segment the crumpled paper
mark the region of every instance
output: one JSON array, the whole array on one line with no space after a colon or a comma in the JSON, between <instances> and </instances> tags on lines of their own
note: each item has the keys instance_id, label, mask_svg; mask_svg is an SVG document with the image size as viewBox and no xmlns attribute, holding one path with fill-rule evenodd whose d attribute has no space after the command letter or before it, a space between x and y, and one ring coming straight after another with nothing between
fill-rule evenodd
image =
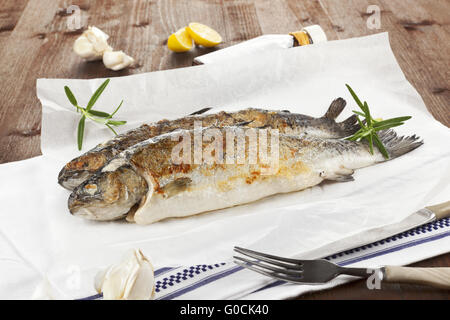
<instances>
[{"instance_id":1,"label":"crumpled paper","mask_svg":"<svg viewBox=\"0 0 450 320\"><path fill-rule=\"evenodd\" d=\"M349 83L362 99L367 100L375 117L414 116L398 132L402 134L421 136L426 141L422 147L400 158L355 171L355 181L347 183L326 183L301 192L274 196L254 203L182 219L173 219L143 226L122 222L94 222L71 216L67 208L68 191L57 185L57 173L67 161L80 154L76 147L76 130L79 117L64 95L63 85L69 85L81 105L86 104L90 96L103 80L37 79L37 94L43 106L42 131L42 157L0 165L0 192L2 221L0 228L1 264L2 278L7 274L7 285L0 288L0 297L30 298L38 279L45 277L58 293L58 297L79 298L93 293L93 279L97 271L113 262L129 248L141 248L156 268L174 265L187 265L225 261L231 259L233 246L237 245L280 255L299 256L319 248L324 256L330 254L327 245L377 227L394 224L424 206L447 200L450 193L449 130L431 117L419 95L405 78L391 50L387 33L268 52L257 56L233 60L225 64L213 64L113 78L96 105L99 110L112 111L123 98L124 105L115 117L128 120L127 125L118 129L122 132L146 122L181 117L210 105L216 111L253 107L289 110L314 116L322 116L332 100L341 95L349 104L339 119L346 119L356 107L344 84ZM110 130L86 121L84 151L111 137ZM268 280L260 275L248 272L240 286L231 283L227 295L248 285L255 286ZM353 246L365 243L364 237L358 236Z\"/></svg>"}]
</instances>

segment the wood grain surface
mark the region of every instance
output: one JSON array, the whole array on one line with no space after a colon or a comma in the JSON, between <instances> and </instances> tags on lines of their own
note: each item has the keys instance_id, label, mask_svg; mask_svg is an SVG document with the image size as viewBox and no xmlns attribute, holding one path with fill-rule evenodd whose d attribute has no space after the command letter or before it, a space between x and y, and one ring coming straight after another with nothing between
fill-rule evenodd
<instances>
[{"instance_id":1,"label":"wood grain surface","mask_svg":"<svg viewBox=\"0 0 450 320\"><path fill-rule=\"evenodd\" d=\"M190 66L194 57L212 50L197 48L185 54L173 54L166 49L166 38L174 31L192 21L198 21L209 25L220 32L224 39L221 48L267 33L287 33L312 24L320 24L331 40L348 38L388 31L393 51L407 78L422 96L428 109L436 119L446 125L450 126L450 26L450 1L446 0L280 0L177 0L129 1L84 0L80 1L34 0L0 0L0 163L29 158L40 154L41 107L36 96L36 79L45 77L66 78L83 78L112 77L145 72ZM127 52L137 60L132 68L117 72L106 70L101 62L84 62L71 51L75 38L89 25L95 25L111 35L110 42L113 47ZM449 299L449 292L418 286L384 284L383 290L368 290L362 280L327 291L306 295L302 299ZM381 28L377 30L368 29L366 22L370 15L367 11L368 5L377 5L381 11ZM66 23L74 16L66 11L71 4L80 7L81 29L71 32ZM418 266L450 266L450 253L416 264Z\"/></svg>"}]
</instances>

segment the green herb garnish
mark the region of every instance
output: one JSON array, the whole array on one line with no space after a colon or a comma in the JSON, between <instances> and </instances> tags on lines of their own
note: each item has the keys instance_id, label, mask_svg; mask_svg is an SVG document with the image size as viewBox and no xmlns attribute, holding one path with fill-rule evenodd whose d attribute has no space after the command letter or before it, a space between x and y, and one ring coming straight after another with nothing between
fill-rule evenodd
<instances>
[{"instance_id":1,"label":"green herb garnish","mask_svg":"<svg viewBox=\"0 0 450 320\"><path fill-rule=\"evenodd\" d=\"M92 108L109 83L110 79L104 81L94 93L90 99L86 108L80 107L74 95L68 86L64 86L65 92L68 99L73 106L77 108L77 112L80 112L82 115L78 125L77 139L78 145L78 149L81 150L83 141L84 133L85 122L87 118L98 123L106 125L115 135L117 135L116 131L111 126L118 126L126 124L126 121L112 120L112 118L117 112L123 104L123 99L113 113L109 114L109 113L92 109Z\"/></svg>"},{"instance_id":2,"label":"green herb garnish","mask_svg":"<svg viewBox=\"0 0 450 320\"><path fill-rule=\"evenodd\" d=\"M351 87L347 83L346 86L354 99L362 111L362 112L357 111L353 110L353 111L357 116L357 120L361 128L352 136L347 138L347 140L355 141L359 141L363 139L368 140L370 153L373 154L373 144L375 143L379 150L386 159L389 159L389 155L384 146L381 140L377 134L377 132L381 130L385 130L390 128L399 126L404 124L404 121L409 120L411 116L398 117L385 120L376 120L371 116L367 102L362 103L361 101ZM364 117L365 121L361 121L360 116Z\"/></svg>"}]
</instances>

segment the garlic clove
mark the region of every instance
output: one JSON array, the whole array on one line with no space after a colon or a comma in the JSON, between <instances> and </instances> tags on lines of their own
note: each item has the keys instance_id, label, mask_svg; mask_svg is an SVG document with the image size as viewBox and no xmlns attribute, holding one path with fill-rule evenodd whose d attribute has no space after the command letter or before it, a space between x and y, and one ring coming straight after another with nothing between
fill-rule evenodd
<instances>
[{"instance_id":1,"label":"garlic clove","mask_svg":"<svg viewBox=\"0 0 450 320\"><path fill-rule=\"evenodd\" d=\"M114 300L121 299L125 296L125 291L128 279L131 275L137 272L138 264L137 266L136 259L132 256L125 259L118 265L112 267L106 272L102 286L103 296L105 300Z\"/></svg>"},{"instance_id":2,"label":"garlic clove","mask_svg":"<svg viewBox=\"0 0 450 320\"><path fill-rule=\"evenodd\" d=\"M126 68L134 62L133 58L127 55L122 51L106 51L103 55L103 62L106 68L116 71Z\"/></svg>"},{"instance_id":3,"label":"garlic clove","mask_svg":"<svg viewBox=\"0 0 450 320\"><path fill-rule=\"evenodd\" d=\"M109 36L101 30L96 27L89 27L81 36L77 38L74 44L73 49L77 55L89 61L98 60L102 59L104 51L112 51L112 47L108 45L107 41Z\"/></svg>"},{"instance_id":4,"label":"garlic clove","mask_svg":"<svg viewBox=\"0 0 450 320\"><path fill-rule=\"evenodd\" d=\"M97 292L100 293L102 292L102 286L103 286L106 274L110 271L111 267L109 267L105 269L98 272L95 277L94 282L94 287Z\"/></svg>"},{"instance_id":5,"label":"garlic clove","mask_svg":"<svg viewBox=\"0 0 450 320\"><path fill-rule=\"evenodd\" d=\"M117 300L122 299L123 295L123 291L127 279L126 272L123 272L119 267L112 267L106 274L101 288L101 292L103 292L103 300Z\"/></svg>"},{"instance_id":6,"label":"garlic clove","mask_svg":"<svg viewBox=\"0 0 450 320\"><path fill-rule=\"evenodd\" d=\"M109 40L109 35L100 29L94 26L90 27L89 25L88 30L87 29L84 33L90 40L94 42L98 42L99 44L103 43L107 43L108 38Z\"/></svg>"},{"instance_id":7,"label":"garlic clove","mask_svg":"<svg viewBox=\"0 0 450 320\"><path fill-rule=\"evenodd\" d=\"M94 59L96 55L95 55L92 43L84 36L83 35L79 37L78 37L75 42L73 48L73 49L77 55L78 55L84 59Z\"/></svg>"},{"instance_id":8,"label":"garlic clove","mask_svg":"<svg viewBox=\"0 0 450 320\"><path fill-rule=\"evenodd\" d=\"M105 270L98 273L95 279L95 287L98 292L103 292L103 298L106 300L116 300L120 299L129 300L148 300L153 298L155 290L155 283L153 267L148 259L143 254L140 250L133 250L117 265L112 266Z\"/></svg>"},{"instance_id":9,"label":"garlic clove","mask_svg":"<svg viewBox=\"0 0 450 320\"><path fill-rule=\"evenodd\" d=\"M149 300L153 298L155 292L155 288L154 283L155 283L153 266L151 264L145 257L140 250L135 252L138 255L139 267L133 275L128 279L127 286L125 290L124 299L129 300Z\"/></svg>"},{"instance_id":10,"label":"garlic clove","mask_svg":"<svg viewBox=\"0 0 450 320\"><path fill-rule=\"evenodd\" d=\"M149 286L148 283L154 283L154 273L152 268L149 264L145 264L139 268L133 280L128 283L127 286L126 294L124 295L124 299L129 300L151 300L154 296L155 290L155 286Z\"/></svg>"}]
</instances>

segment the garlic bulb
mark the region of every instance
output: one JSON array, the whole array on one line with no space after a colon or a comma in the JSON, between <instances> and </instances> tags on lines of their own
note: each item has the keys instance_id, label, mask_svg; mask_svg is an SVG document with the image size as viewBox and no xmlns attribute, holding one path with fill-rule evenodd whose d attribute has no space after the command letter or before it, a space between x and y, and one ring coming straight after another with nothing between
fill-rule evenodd
<instances>
[{"instance_id":1,"label":"garlic bulb","mask_svg":"<svg viewBox=\"0 0 450 320\"><path fill-rule=\"evenodd\" d=\"M76 39L73 48L76 54L85 59L89 61L98 60L102 59L104 52L112 51L112 47L108 45L107 41L109 37L108 35L98 28L94 26L95 27L88 27L88 30L84 31L82 35Z\"/></svg>"},{"instance_id":2,"label":"garlic bulb","mask_svg":"<svg viewBox=\"0 0 450 320\"><path fill-rule=\"evenodd\" d=\"M122 51L106 51L103 55L103 62L106 68L110 69L115 71L120 70L130 65L134 62L133 58L127 55Z\"/></svg>"},{"instance_id":3,"label":"garlic bulb","mask_svg":"<svg viewBox=\"0 0 450 320\"><path fill-rule=\"evenodd\" d=\"M153 267L149 260L143 254L140 250L132 250L118 265L114 265L98 273L95 280L95 288L99 293L103 292L103 298L106 300L149 300L153 298L155 291L155 283Z\"/></svg>"}]
</instances>

